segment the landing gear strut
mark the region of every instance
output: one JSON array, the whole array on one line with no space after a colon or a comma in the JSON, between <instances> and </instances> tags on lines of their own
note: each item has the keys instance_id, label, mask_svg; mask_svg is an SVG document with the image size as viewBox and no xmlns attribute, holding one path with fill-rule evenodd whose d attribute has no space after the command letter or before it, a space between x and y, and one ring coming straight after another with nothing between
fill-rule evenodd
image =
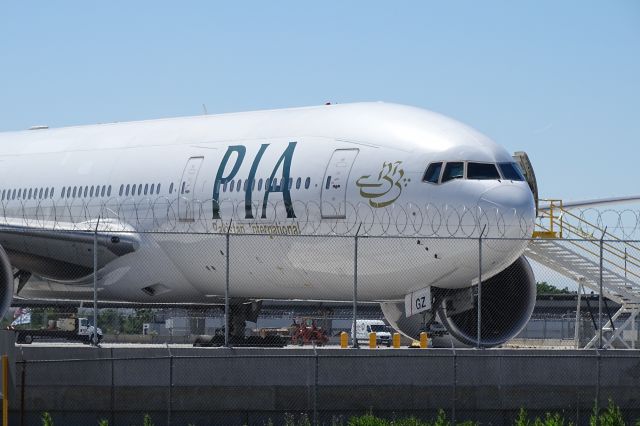
<instances>
[{"instance_id":1,"label":"landing gear strut","mask_svg":"<svg viewBox=\"0 0 640 426\"><path fill-rule=\"evenodd\" d=\"M230 305L229 314L229 346L234 347L243 347L266 346L281 347L287 344L287 340L279 336L269 336L265 337L255 336L245 336L246 321L256 322L261 309L261 301ZM225 334L223 328L222 333L218 333L214 336L198 336L194 342L194 346L225 346Z\"/></svg>"}]
</instances>

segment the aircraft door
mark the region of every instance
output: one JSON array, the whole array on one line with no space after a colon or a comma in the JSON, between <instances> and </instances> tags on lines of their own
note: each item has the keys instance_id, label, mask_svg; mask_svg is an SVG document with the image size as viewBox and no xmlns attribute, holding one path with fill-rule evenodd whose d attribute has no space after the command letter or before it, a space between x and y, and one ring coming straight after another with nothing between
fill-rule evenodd
<instances>
[{"instance_id":1,"label":"aircraft door","mask_svg":"<svg viewBox=\"0 0 640 426\"><path fill-rule=\"evenodd\" d=\"M184 221L194 221L194 207L193 202L195 198L196 183L199 171L204 157L201 156L197 157L191 157L187 162L183 172L182 177L178 191L178 208L179 220Z\"/></svg>"},{"instance_id":2,"label":"aircraft door","mask_svg":"<svg viewBox=\"0 0 640 426\"><path fill-rule=\"evenodd\" d=\"M346 217L346 203L347 185L350 172L355 159L359 151L358 149L339 149L334 151L326 170L321 190L321 212L322 218L333 219L340 219Z\"/></svg>"}]
</instances>

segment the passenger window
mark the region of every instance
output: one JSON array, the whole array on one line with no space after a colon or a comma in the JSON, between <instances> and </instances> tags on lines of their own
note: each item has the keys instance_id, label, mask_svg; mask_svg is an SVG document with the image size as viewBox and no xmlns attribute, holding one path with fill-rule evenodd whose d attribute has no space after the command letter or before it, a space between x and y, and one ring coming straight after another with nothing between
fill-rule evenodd
<instances>
[{"instance_id":1,"label":"passenger window","mask_svg":"<svg viewBox=\"0 0 640 426\"><path fill-rule=\"evenodd\" d=\"M261 177L261 180L260 178L258 182L258 186L257 190L260 191L262 190L262 186L263 180Z\"/></svg>"},{"instance_id":2,"label":"passenger window","mask_svg":"<svg viewBox=\"0 0 640 426\"><path fill-rule=\"evenodd\" d=\"M329 189L331 180L331 176L327 176L325 187L325 189Z\"/></svg>"},{"instance_id":3,"label":"passenger window","mask_svg":"<svg viewBox=\"0 0 640 426\"><path fill-rule=\"evenodd\" d=\"M131 195L134 196L135 196L136 188L136 184L132 184L134 185L131 185Z\"/></svg>"},{"instance_id":4,"label":"passenger window","mask_svg":"<svg viewBox=\"0 0 640 426\"><path fill-rule=\"evenodd\" d=\"M273 191L277 190L277 184L278 180L277 178L273 178L271 185L271 189L269 190Z\"/></svg>"},{"instance_id":5,"label":"passenger window","mask_svg":"<svg viewBox=\"0 0 640 426\"><path fill-rule=\"evenodd\" d=\"M124 186L122 183L119 190L119 196L122 196L124 191Z\"/></svg>"},{"instance_id":6,"label":"passenger window","mask_svg":"<svg viewBox=\"0 0 640 426\"><path fill-rule=\"evenodd\" d=\"M46 188L44 194L45 199L49 198L49 188ZM3 200L4 198L4 190L3 192Z\"/></svg>"},{"instance_id":7,"label":"passenger window","mask_svg":"<svg viewBox=\"0 0 640 426\"><path fill-rule=\"evenodd\" d=\"M226 192L227 187L227 183L225 182L223 185L223 192ZM184 182L183 184L182 193L184 193Z\"/></svg>"},{"instance_id":8,"label":"passenger window","mask_svg":"<svg viewBox=\"0 0 640 426\"><path fill-rule=\"evenodd\" d=\"M6 190L3 190L2 193L2 200L6 199L5 198L5 194Z\"/></svg>"},{"instance_id":9,"label":"passenger window","mask_svg":"<svg viewBox=\"0 0 640 426\"><path fill-rule=\"evenodd\" d=\"M70 198L71 194L71 189L72 189L71 187L67 187L66 196L66 198Z\"/></svg>"},{"instance_id":10,"label":"passenger window","mask_svg":"<svg viewBox=\"0 0 640 426\"><path fill-rule=\"evenodd\" d=\"M50 193L50 197L53 198L54 194L54 189L52 186Z\"/></svg>"},{"instance_id":11,"label":"passenger window","mask_svg":"<svg viewBox=\"0 0 640 426\"><path fill-rule=\"evenodd\" d=\"M237 182L236 187L236 192L240 192L240 190L242 185L242 181L240 178Z\"/></svg>"},{"instance_id":12,"label":"passenger window","mask_svg":"<svg viewBox=\"0 0 640 426\"><path fill-rule=\"evenodd\" d=\"M77 192L77 187L75 186L73 187L72 198L76 198Z\"/></svg>"},{"instance_id":13,"label":"passenger window","mask_svg":"<svg viewBox=\"0 0 640 426\"><path fill-rule=\"evenodd\" d=\"M271 182L270 178L266 178L268 179L265 179L264 187L265 191L270 191L270 186Z\"/></svg>"},{"instance_id":14,"label":"passenger window","mask_svg":"<svg viewBox=\"0 0 640 426\"><path fill-rule=\"evenodd\" d=\"M148 193L148 184L145 184L144 189L144 195L147 195Z\"/></svg>"},{"instance_id":15,"label":"passenger window","mask_svg":"<svg viewBox=\"0 0 640 426\"><path fill-rule=\"evenodd\" d=\"M130 188L130 184L127 184L125 190L125 195L128 196L129 196Z\"/></svg>"},{"instance_id":16,"label":"passenger window","mask_svg":"<svg viewBox=\"0 0 640 426\"><path fill-rule=\"evenodd\" d=\"M27 197L30 201L32 194L32 189L30 188L28 192L28 197Z\"/></svg>"},{"instance_id":17,"label":"passenger window","mask_svg":"<svg viewBox=\"0 0 640 426\"><path fill-rule=\"evenodd\" d=\"M233 192L234 188L235 182L233 179L230 183L229 187L229 191L232 192Z\"/></svg>"},{"instance_id":18,"label":"passenger window","mask_svg":"<svg viewBox=\"0 0 640 426\"><path fill-rule=\"evenodd\" d=\"M480 180L496 180L501 179L497 169L494 164L490 163L479 163L469 162L467 166L467 179Z\"/></svg>"},{"instance_id":19,"label":"passenger window","mask_svg":"<svg viewBox=\"0 0 640 426\"><path fill-rule=\"evenodd\" d=\"M138 195L139 197L142 193L143 188L142 184L139 184L138 187Z\"/></svg>"},{"instance_id":20,"label":"passenger window","mask_svg":"<svg viewBox=\"0 0 640 426\"><path fill-rule=\"evenodd\" d=\"M148 192L152 195L154 194L155 190L155 184L151 184L150 191Z\"/></svg>"},{"instance_id":21,"label":"passenger window","mask_svg":"<svg viewBox=\"0 0 640 426\"><path fill-rule=\"evenodd\" d=\"M288 186L288 190L291 190L293 185L293 178L290 177L289 179Z\"/></svg>"},{"instance_id":22,"label":"passenger window","mask_svg":"<svg viewBox=\"0 0 640 426\"><path fill-rule=\"evenodd\" d=\"M42 199L43 193L43 188L40 188L39 191L39 198Z\"/></svg>"},{"instance_id":23,"label":"passenger window","mask_svg":"<svg viewBox=\"0 0 640 426\"><path fill-rule=\"evenodd\" d=\"M111 185L109 185L107 191L107 196L110 196L111 194ZM105 192L105 188L103 185L102 192L102 196L104 196Z\"/></svg>"},{"instance_id":24,"label":"passenger window","mask_svg":"<svg viewBox=\"0 0 640 426\"><path fill-rule=\"evenodd\" d=\"M301 183L301 177L298 177L296 181L296 189L300 189Z\"/></svg>"},{"instance_id":25,"label":"passenger window","mask_svg":"<svg viewBox=\"0 0 640 426\"><path fill-rule=\"evenodd\" d=\"M515 181L523 181L525 180L516 163L499 163L498 165L504 179Z\"/></svg>"},{"instance_id":26,"label":"passenger window","mask_svg":"<svg viewBox=\"0 0 640 426\"><path fill-rule=\"evenodd\" d=\"M16 189L13 189L12 195L12 199L15 199L16 197Z\"/></svg>"},{"instance_id":27,"label":"passenger window","mask_svg":"<svg viewBox=\"0 0 640 426\"><path fill-rule=\"evenodd\" d=\"M442 183L455 179L462 179L464 176L464 162L447 162L444 171L442 178Z\"/></svg>"},{"instance_id":28,"label":"passenger window","mask_svg":"<svg viewBox=\"0 0 640 426\"><path fill-rule=\"evenodd\" d=\"M156 191L157 195L158 194L160 193L160 189L161 185L160 182L157 186Z\"/></svg>"},{"instance_id":29,"label":"passenger window","mask_svg":"<svg viewBox=\"0 0 640 426\"><path fill-rule=\"evenodd\" d=\"M89 196L92 197L93 197L94 191L94 186L92 186L90 187Z\"/></svg>"},{"instance_id":30,"label":"passenger window","mask_svg":"<svg viewBox=\"0 0 640 426\"><path fill-rule=\"evenodd\" d=\"M169 192L169 194L172 194L173 192L174 184L173 181L170 185Z\"/></svg>"},{"instance_id":31,"label":"passenger window","mask_svg":"<svg viewBox=\"0 0 640 426\"><path fill-rule=\"evenodd\" d=\"M423 180L424 182L438 183L440 175L442 168L442 162L435 163L431 163L428 167L424 175Z\"/></svg>"},{"instance_id":32,"label":"passenger window","mask_svg":"<svg viewBox=\"0 0 640 426\"><path fill-rule=\"evenodd\" d=\"M305 189L308 189L310 186L310 177L307 177L305 180Z\"/></svg>"}]
</instances>

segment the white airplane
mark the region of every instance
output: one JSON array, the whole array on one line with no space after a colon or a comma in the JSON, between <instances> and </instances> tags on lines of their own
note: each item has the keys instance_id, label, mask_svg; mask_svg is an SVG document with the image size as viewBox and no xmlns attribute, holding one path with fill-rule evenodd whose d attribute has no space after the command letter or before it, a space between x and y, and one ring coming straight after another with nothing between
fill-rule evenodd
<instances>
[{"instance_id":1,"label":"white airplane","mask_svg":"<svg viewBox=\"0 0 640 426\"><path fill-rule=\"evenodd\" d=\"M432 321L436 311L451 334L469 345L476 342L476 311L473 288L479 282L478 239L482 231L482 346L499 345L516 335L529 320L535 301L535 278L523 254L533 230L536 211L532 190L510 153L475 130L442 115L412 107L381 103L361 103L49 129L44 128L0 134L0 246L1 313L5 313L14 299L92 300L94 230L98 238L99 300L147 303L219 303L225 295L226 234L230 232L230 294L234 308L234 333L242 333L244 321L256 313L247 302L269 299L352 300L355 238L358 234L358 300L380 302L385 316L396 329L414 338L424 321Z\"/></svg>"}]
</instances>

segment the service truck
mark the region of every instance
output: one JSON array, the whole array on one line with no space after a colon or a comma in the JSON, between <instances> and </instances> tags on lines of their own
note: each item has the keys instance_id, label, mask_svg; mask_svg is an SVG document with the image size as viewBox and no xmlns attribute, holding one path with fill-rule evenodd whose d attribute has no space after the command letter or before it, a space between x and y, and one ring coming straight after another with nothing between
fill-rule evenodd
<instances>
[{"instance_id":1,"label":"service truck","mask_svg":"<svg viewBox=\"0 0 640 426\"><path fill-rule=\"evenodd\" d=\"M355 334L356 338L359 343L368 342L370 333L375 332L377 345L384 345L388 347L391 346L392 340L392 334L389 327L381 320L357 319L356 322L356 327Z\"/></svg>"},{"instance_id":2,"label":"service truck","mask_svg":"<svg viewBox=\"0 0 640 426\"><path fill-rule=\"evenodd\" d=\"M91 343L94 338L95 329L93 325L89 325L88 318L63 318L56 320L50 320L47 328L39 329L15 329L17 343L21 343L30 344L34 341L38 340L45 341L58 340L77 341L85 343ZM98 342L100 342L103 336L102 330L97 327L97 334Z\"/></svg>"}]
</instances>

